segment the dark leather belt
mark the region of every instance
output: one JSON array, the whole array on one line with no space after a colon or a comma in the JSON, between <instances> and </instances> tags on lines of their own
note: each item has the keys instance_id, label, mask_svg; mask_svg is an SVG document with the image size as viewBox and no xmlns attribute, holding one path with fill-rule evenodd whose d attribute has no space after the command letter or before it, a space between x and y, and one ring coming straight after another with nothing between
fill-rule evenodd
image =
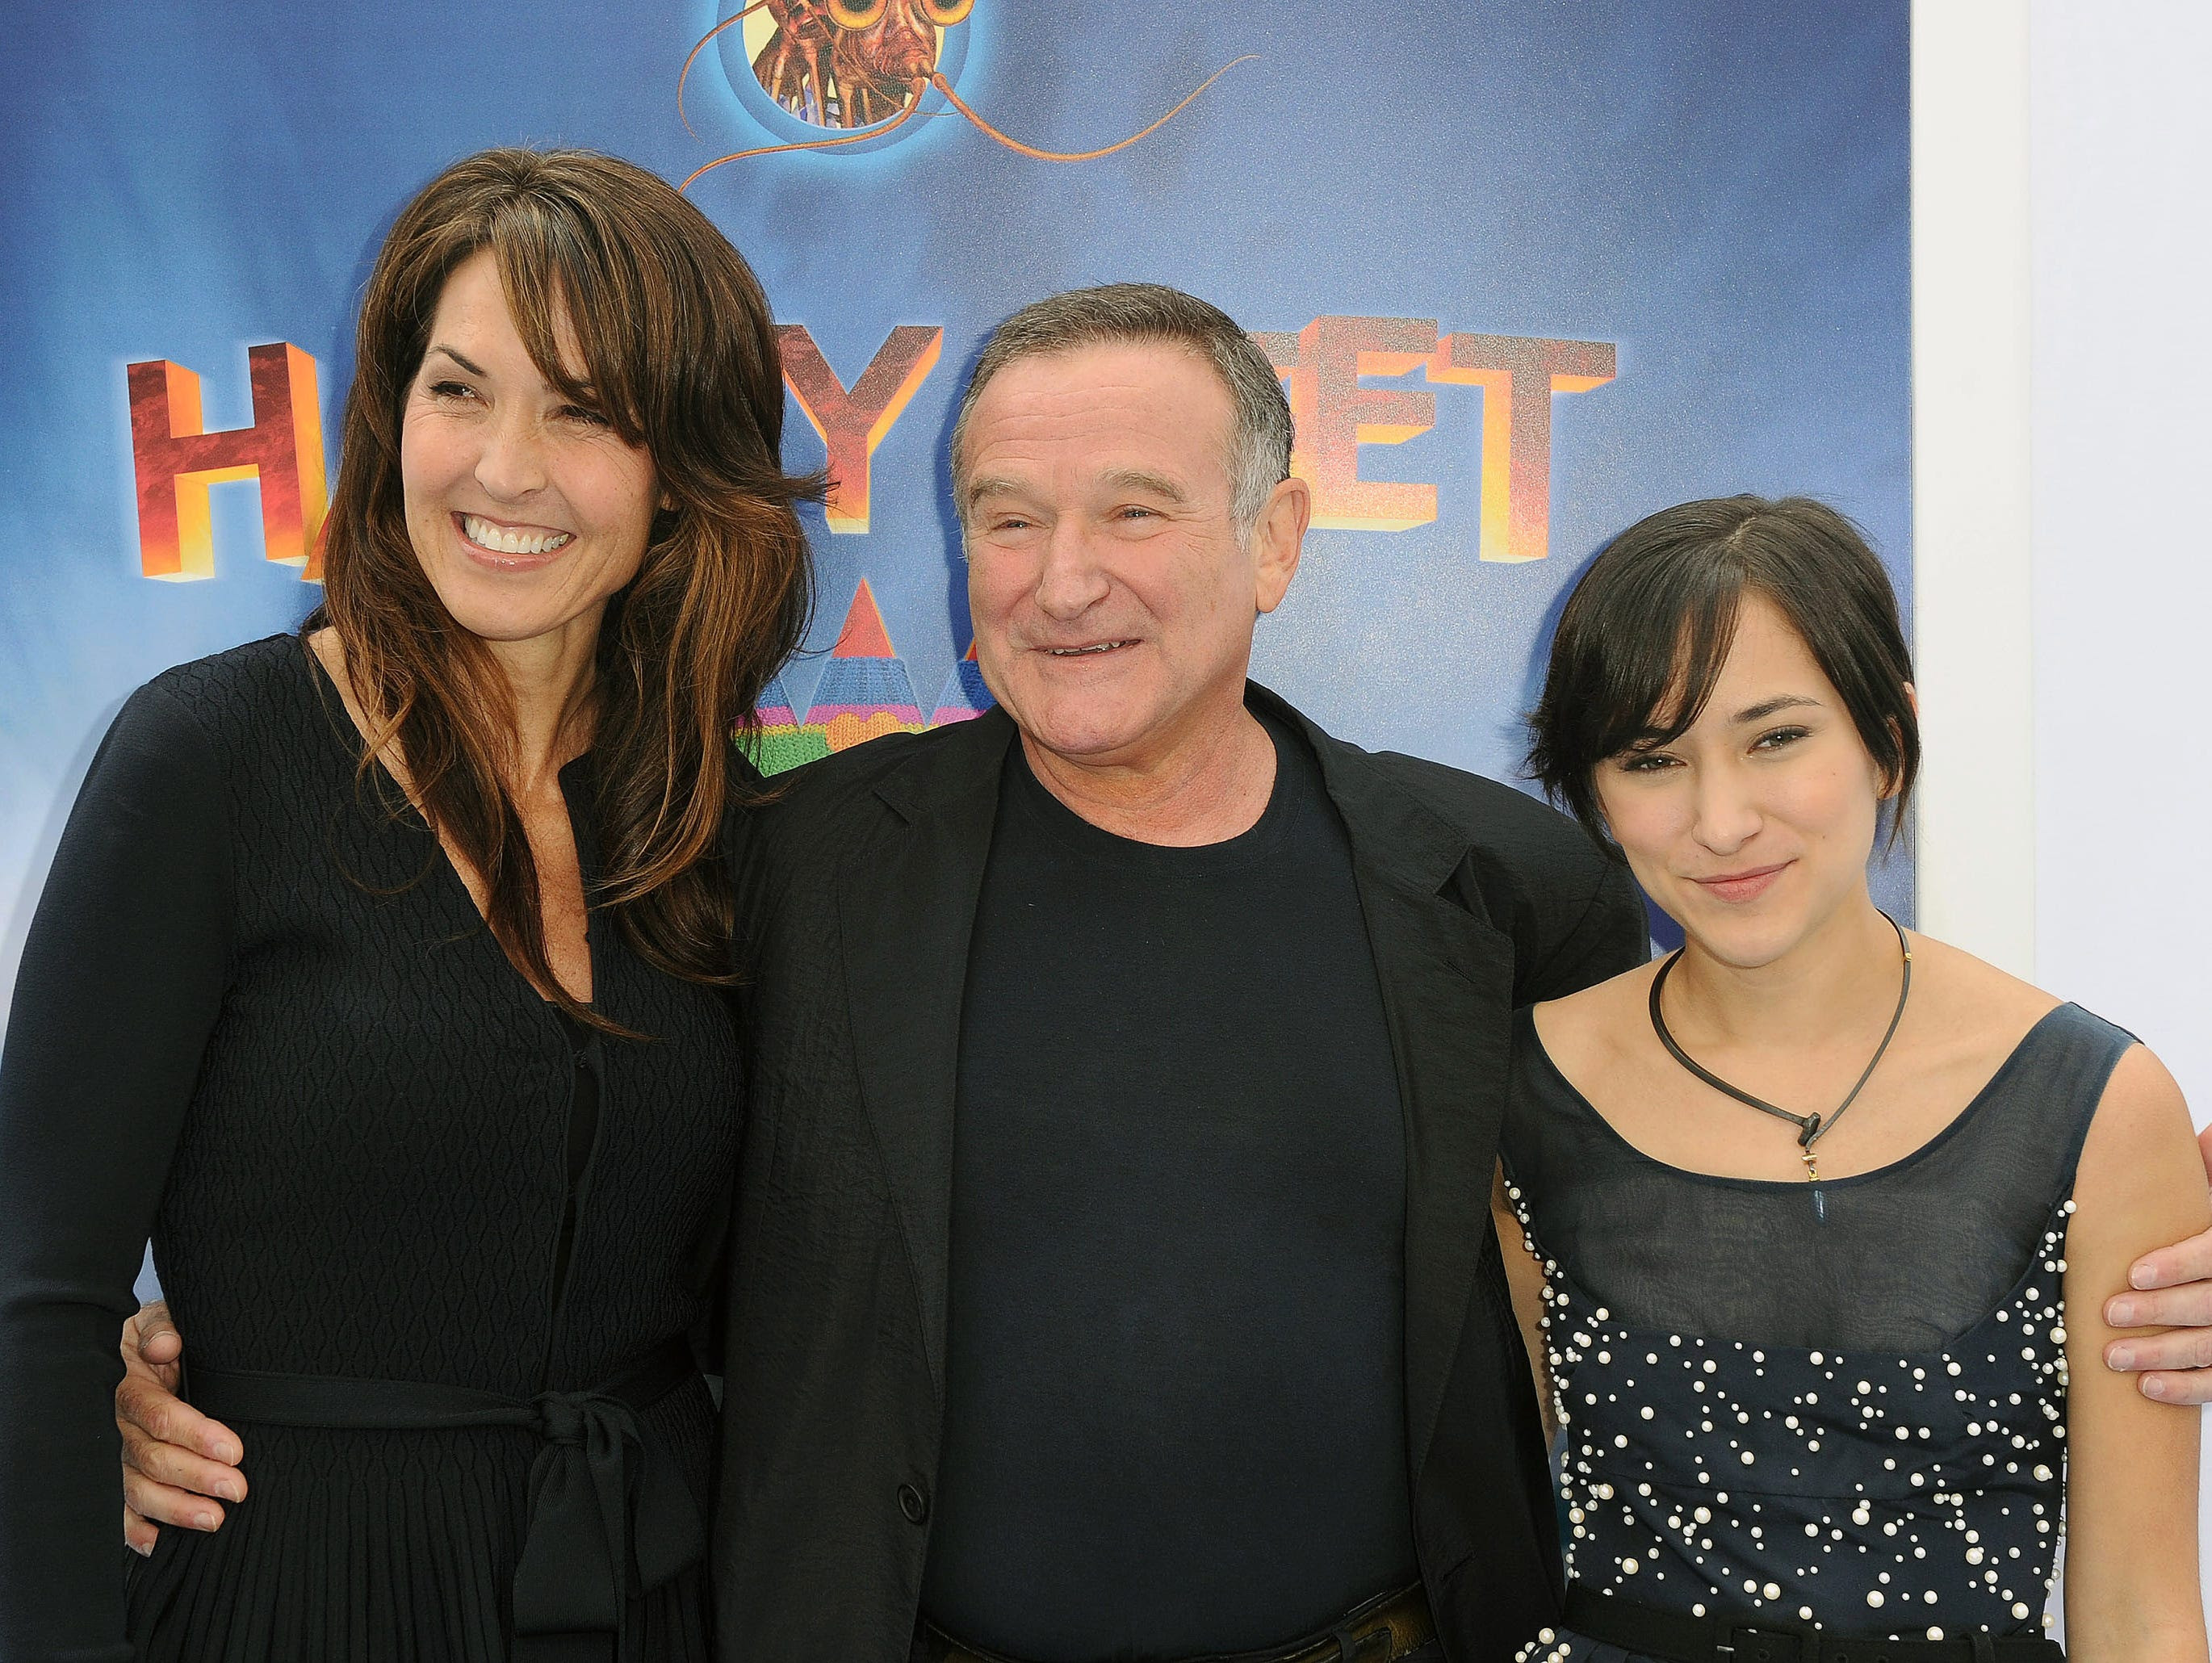
<instances>
[{"instance_id":1,"label":"dark leather belt","mask_svg":"<svg viewBox=\"0 0 2212 1663\"><path fill-rule=\"evenodd\" d=\"M1997 1638L1978 1631L1955 1638L1893 1640L1842 1636L1737 1611L1702 1617L1662 1611L1571 1587L1565 1618L1566 1627L1593 1640L1677 1663L2064 1663L2062 1648L2042 1638Z\"/></svg>"},{"instance_id":2,"label":"dark leather belt","mask_svg":"<svg viewBox=\"0 0 2212 1663\"><path fill-rule=\"evenodd\" d=\"M1434 1622L1422 1587L1419 1586L1381 1595L1347 1612L1325 1632L1283 1649L1179 1660L1177 1663L1397 1663L1435 1639ZM971 1648L936 1629L925 1619L920 1626L912 1663L1012 1663L999 1654Z\"/></svg>"},{"instance_id":3,"label":"dark leather belt","mask_svg":"<svg viewBox=\"0 0 2212 1663\"><path fill-rule=\"evenodd\" d=\"M527 1401L470 1388L424 1383L194 1369L190 1375L190 1400L203 1412L222 1421L327 1429L431 1430L478 1427L523 1427L544 1440L529 1473L527 1526L514 1583L514 1663L586 1654L602 1658L627 1659L627 1602L633 1586L651 1590L699 1560L705 1545L697 1504L665 1446L644 1435L637 1414L698 1373L689 1344L680 1338L664 1343L610 1381L583 1392L542 1393Z\"/></svg>"}]
</instances>

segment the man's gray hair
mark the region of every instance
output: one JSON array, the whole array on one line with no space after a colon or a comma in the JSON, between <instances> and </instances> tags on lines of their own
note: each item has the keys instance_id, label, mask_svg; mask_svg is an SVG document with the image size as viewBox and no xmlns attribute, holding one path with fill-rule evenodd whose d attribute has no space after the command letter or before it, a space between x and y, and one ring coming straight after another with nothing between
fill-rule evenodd
<instances>
[{"instance_id":1,"label":"man's gray hair","mask_svg":"<svg viewBox=\"0 0 2212 1663\"><path fill-rule=\"evenodd\" d=\"M963 393L951 438L954 501L964 529L969 508L965 436L970 416L981 393L1000 371L1021 360L1060 354L1094 345L1155 343L1180 345L1214 367L1231 398L1234 418L1225 464L1231 483L1231 519L1240 543L1248 542L1275 485L1290 476L1293 429L1290 409L1277 373L1266 354L1225 313L1202 300L1166 286L1149 283L1116 283L1056 294L1024 307L1004 321L989 337Z\"/></svg>"}]
</instances>

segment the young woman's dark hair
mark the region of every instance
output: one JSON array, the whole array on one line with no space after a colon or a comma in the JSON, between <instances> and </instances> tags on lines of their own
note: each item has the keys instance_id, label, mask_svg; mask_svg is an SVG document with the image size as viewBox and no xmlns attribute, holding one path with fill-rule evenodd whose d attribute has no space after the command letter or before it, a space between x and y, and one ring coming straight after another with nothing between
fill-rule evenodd
<instances>
[{"instance_id":1,"label":"young woman's dark hair","mask_svg":"<svg viewBox=\"0 0 2212 1663\"><path fill-rule=\"evenodd\" d=\"M1771 501L1749 495L1685 502L1650 515L1620 533L1594 561L1569 598L1553 640L1541 699L1528 721L1528 773L1601 845L1610 848L1592 776L1598 765L1632 746L1672 744L1699 718L1727 659L1744 595L1753 592L1773 605L1798 633L1842 701L1889 789L1894 837L1919 766L1919 735L1908 689L1912 672L1894 594L1882 566L1853 523L1824 503L1799 496Z\"/></svg>"},{"instance_id":2,"label":"young woman's dark hair","mask_svg":"<svg viewBox=\"0 0 2212 1663\"><path fill-rule=\"evenodd\" d=\"M803 640L811 596L808 548L793 504L819 495L819 481L787 476L779 459L784 399L776 339L767 300L744 259L702 212L661 179L626 161L591 152L504 149L474 155L438 174L400 214L371 274L358 323L356 376L345 408L341 469L326 527L322 622L334 628L371 732L362 770L395 747L424 814L484 877L488 926L510 958L547 997L592 1026L612 1025L566 993L546 958L536 865L500 767L513 740L505 683L483 643L453 622L414 552L404 519L400 459L402 412L446 281L478 250L492 250L517 331L548 382L601 412L622 439L645 447L670 506L655 517L638 575L607 608L591 710L605 879L590 900L610 913L641 956L664 972L698 982L724 981L732 901L716 853L735 727L749 722L764 683ZM574 342L574 362L563 361L562 330Z\"/></svg>"}]
</instances>

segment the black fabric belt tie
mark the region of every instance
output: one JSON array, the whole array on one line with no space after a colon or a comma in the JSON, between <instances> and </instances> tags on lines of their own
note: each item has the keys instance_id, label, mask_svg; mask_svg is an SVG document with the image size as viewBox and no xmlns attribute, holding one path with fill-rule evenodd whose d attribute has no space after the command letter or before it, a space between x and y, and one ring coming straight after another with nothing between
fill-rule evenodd
<instances>
[{"instance_id":1,"label":"black fabric belt tie","mask_svg":"<svg viewBox=\"0 0 2212 1663\"><path fill-rule=\"evenodd\" d=\"M527 1524L514 1582L514 1663L563 1663L582 1658L628 1660L631 1655L626 1606L632 1593L655 1588L702 1558L705 1535L696 1502L663 1443L645 1435L637 1414L697 1373L690 1345L681 1338L663 1344L608 1381L580 1392L545 1392L526 1401L471 1388L423 1383L197 1369L190 1372L190 1401L218 1420L325 1429L432 1430L475 1427L531 1429L544 1441L529 1474Z\"/></svg>"},{"instance_id":2,"label":"black fabric belt tie","mask_svg":"<svg viewBox=\"0 0 2212 1663\"><path fill-rule=\"evenodd\" d=\"M2064 1653L2056 1643L2037 1637L1995 1637L1981 1631L1945 1639L1892 1640L1834 1634L1740 1611L1701 1617L1656 1609L1572 1586L1567 1593L1565 1626L1591 1639L1678 1663L2064 1663Z\"/></svg>"}]
</instances>

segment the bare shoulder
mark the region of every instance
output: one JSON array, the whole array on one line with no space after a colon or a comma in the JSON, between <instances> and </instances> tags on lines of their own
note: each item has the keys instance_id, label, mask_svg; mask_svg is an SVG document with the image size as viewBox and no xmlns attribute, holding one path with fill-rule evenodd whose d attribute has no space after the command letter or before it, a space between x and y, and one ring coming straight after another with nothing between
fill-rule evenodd
<instances>
[{"instance_id":1,"label":"bare shoulder","mask_svg":"<svg viewBox=\"0 0 2212 1663\"><path fill-rule=\"evenodd\" d=\"M2084 1144L2077 1173L2075 1197L2087 1218L2132 1219L2150 1238L2143 1246L2154 1247L2204 1228L2209 1211L2202 1160L2191 1114L2179 1087L2161 1061L2139 1042L2124 1052L2109 1078Z\"/></svg>"},{"instance_id":2,"label":"bare shoulder","mask_svg":"<svg viewBox=\"0 0 2212 1663\"><path fill-rule=\"evenodd\" d=\"M2038 1022L2062 1003L2057 997L1957 947L1911 930L1906 932L1914 970L1913 998L1933 1026L1963 1035L1973 1035L2008 1053Z\"/></svg>"},{"instance_id":3,"label":"bare shoulder","mask_svg":"<svg viewBox=\"0 0 2212 1663\"><path fill-rule=\"evenodd\" d=\"M1532 1008L1532 1017L1544 1049L1561 1072L1576 1080L1597 1077L1619 1059L1626 1035L1640 1035L1649 1027L1646 1012L1650 985L1663 961L1644 964L1561 998L1539 1003Z\"/></svg>"}]
</instances>

